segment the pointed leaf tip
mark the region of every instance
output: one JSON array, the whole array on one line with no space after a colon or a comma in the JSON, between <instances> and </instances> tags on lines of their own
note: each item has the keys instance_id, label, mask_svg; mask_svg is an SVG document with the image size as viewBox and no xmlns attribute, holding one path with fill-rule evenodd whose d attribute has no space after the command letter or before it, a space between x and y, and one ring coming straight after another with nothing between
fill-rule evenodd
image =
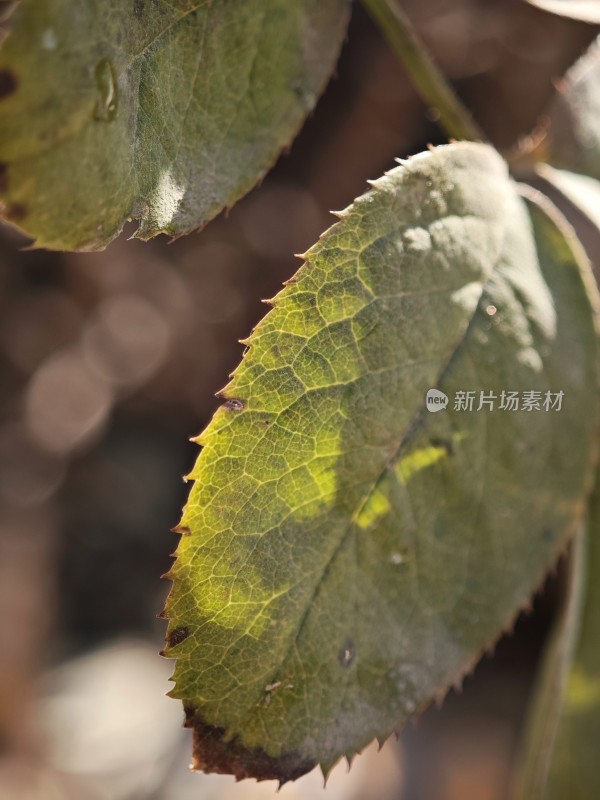
<instances>
[{"instance_id":1,"label":"pointed leaf tip","mask_svg":"<svg viewBox=\"0 0 600 800\"><path fill-rule=\"evenodd\" d=\"M186 727L193 728L193 757L192 768L196 771L232 774L238 780L253 778L257 780L277 780L281 785L294 780L314 768L315 763L304 760L296 753L283 754L277 757L270 756L260 748L247 748L235 737L230 739L225 729L206 724L192 707L186 709Z\"/></svg>"}]
</instances>

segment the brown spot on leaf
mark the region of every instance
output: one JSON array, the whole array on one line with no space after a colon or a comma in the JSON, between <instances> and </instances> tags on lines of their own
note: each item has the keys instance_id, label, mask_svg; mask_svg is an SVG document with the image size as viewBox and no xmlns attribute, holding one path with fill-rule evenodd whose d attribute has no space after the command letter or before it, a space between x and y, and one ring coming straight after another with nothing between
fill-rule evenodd
<instances>
[{"instance_id":1,"label":"brown spot on leaf","mask_svg":"<svg viewBox=\"0 0 600 800\"><path fill-rule=\"evenodd\" d=\"M15 222L19 222L23 220L27 215L27 209L23 204L19 203L14 203L7 207L4 213L7 219Z\"/></svg>"},{"instance_id":2,"label":"brown spot on leaf","mask_svg":"<svg viewBox=\"0 0 600 800\"><path fill-rule=\"evenodd\" d=\"M431 446L437 448L444 449L448 455L454 455L454 445L451 439L445 438L432 438L430 442Z\"/></svg>"},{"instance_id":3,"label":"brown spot on leaf","mask_svg":"<svg viewBox=\"0 0 600 800\"><path fill-rule=\"evenodd\" d=\"M174 647L178 645L184 641L190 634L190 630L186 627L180 627L172 630L168 635L167 640L169 647Z\"/></svg>"},{"instance_id":4,"label":"brown spot on leaf","mask_svg":"<svg viewBox=\"0 0 600 800\"><path fill-rule=\"evenodd\" d=\"M0 192L6 192L8 188L8 165L4 163L0 163Z\"/></svg>"},{"instance_id":5,"label":"brown spot on leaf","mask_svg":"<svg viewBox=\"0 0 600 800\"><path fill-rule=\"evenodd\" d=\"M541 538L542 537L543 542L550 542L554 539L553 533L550 529L546 528L542 530Z\"/></svg>"},{"instance_id":6,"label":"brown spot on leaf","mask_svg":"<svg viewBox=\"0 0 600 800\"><path fill-rule=\"evenodd\" d=\"M244 407L244 403L242 400L235 398L228 398L225 403L223 407L230 410L241 411Z\"/></svg>"},{"instance_id":7,"label":"brown spot on leaf","mask_svg":"<svg viewBox=\"0 0 600 800\"><path fill-rule=\"evenodd\" d=\"M0 100L4 99L14 93L18 86L18 82L16 76L9 70L3 68L0 72Z\"/></svg>"},{"instance_id":8,"label":"brown spot on leaf","mask_svg":"<svg viewBox=\"0 0 600 800\"><path fill-rule=\"evenodd\" d=\"M278 780L282 783L296 779L316 767L316 761L302 757L298 752L294 751L277 756L270 755L260 748L249 748L243 745L237 736L225 742L226 729L210 725L201 720L192 707L184 706L186 718L184 726L193 729L193 769L199 771L232 774L239 780L247 778L254 778L258 780Z\"/></svg>"}]
</instances>

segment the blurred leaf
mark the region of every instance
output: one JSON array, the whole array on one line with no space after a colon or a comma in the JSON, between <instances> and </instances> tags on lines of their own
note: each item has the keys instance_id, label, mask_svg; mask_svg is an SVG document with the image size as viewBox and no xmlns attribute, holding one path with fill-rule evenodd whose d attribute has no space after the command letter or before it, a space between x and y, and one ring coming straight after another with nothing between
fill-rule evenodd
<instances>
[{"instance_id":1,"label":"blurred leaf","mask_svg":"<svg viewBox=\"0 0 600 800\"><path fill-rule=\"evenodd\" d=\"M598 636L600 629L600 515L600 481L598 479L589 514L587 579L583 610L575 654L566 682L562 710L559 722L547 789L544 797L548 800L589 800L600 796L600 771L598 767L598 743L600 739L600 641Z\"/></svg>"},{"instance_id":2,"label":"blurred leaf","mask_svg":"<svg viewBox=\"0 0 600 800\"><path fill-rule=\"evenodd\" d=\"M7 217L37 239L37 245L58 249L101 249L118 234L129 217L141 220L137 235L145 239L161 232L177 235L199 228L225 207L231 206L263 176L300 127L334 67L347 24L349 0L262 0L241 4L226 0L143 0L72 3L68 0L22 0L11 21L12 31L0 51L0 189Z\"/></svg>"},{"instance_id":3,"label":"blurred leaf","mask_svg":"<svg viewBox=\"0 0 600 800\"><path fill-rule=\"evenodd\" d=\"M555 14L573 19L600 25L600 4L599 0L527 0L530 4L538 8Z\"/></svg>"},{"instance_id":4,"label":"blurred leaf","mask_svg":"<svg viewBox=\"0 0 600 800\"><path fill-rule=\"evenodd\" d=\"M600 626L600 584L597 579L600 569L600 476L599 472L589 511L586 531L582 531L571 556L570 578L565 606L547 651L531 717L526 747L527 752L520 797L524 800L589 800L600 796L600 774L597 761L598 743L600 739L600 643L598 637Z\"/></svg>"},{"instance_id":5,"label":"blurred leaf","mask_svg":"<svg viewBox=\"0 0 600 800\"><path fill-rule=\"evenodd\" d=\"M588 218L593 223L600 229L600 182L594 178L564 170L559 170L544 164L540 164L536 171L543 179L547 181Z\"/></svg>"},{"instance_id":6,"label":"blurred leaf","mask_svg":"<svg viewBox=\"0 0 600 800\"><path fill-rule=\"evenodd\" d=\"M526 602L581 517L590 466L590 443L597 419L597 341L581 251L564 232L554 210L520 198L500 158L489 146L461 143L419 155L377 180L306 255L306 263L273 302L275 307L248 339L249 351L223 394L227 400L197 441L205 447L190 477L195 481L179 530L183 534L173 568L166 655L177 658L173 695L183 700L195 737L195 767L244 776L294 778L320 762L326 773L343 753L350 757L375 737L383 737L467 672ZM452 404L440 414L425 411L425 394L433 386L455 399L458 391L493 392L499 401L502 390L565 393L562 411L457 411Z\"/></svg>"},{"instance_id":7,"label":"blurred leaf","mask_svg":"<svg viewBox=\"0 0 600 800\"><path fill-rule=\"evenodd\" d=\"M547 146L549 151L547 160L555 166L600 179L600 43L597 39L589 50L568 73L550 108Z\"/></svg>"},{"instance_id":8,"label":"blurred leaf","mask_svg":"<svg viewBox=\"0 0 600 800\"><path fill-rule=\"evenodd\" d=\"M571 544L568 559L568 572L560 611L547 645L539 675L536 681L533 701L529 710L525 733L518 754L517 784L511 797L515 800L543 800L558 724L562 708L564 691L572 660L580 622L581 608L585 585L585 562L587 546L585 529L580 531ZM571 800L571 793L564 795Z\"/></svg>"}]
</instances>

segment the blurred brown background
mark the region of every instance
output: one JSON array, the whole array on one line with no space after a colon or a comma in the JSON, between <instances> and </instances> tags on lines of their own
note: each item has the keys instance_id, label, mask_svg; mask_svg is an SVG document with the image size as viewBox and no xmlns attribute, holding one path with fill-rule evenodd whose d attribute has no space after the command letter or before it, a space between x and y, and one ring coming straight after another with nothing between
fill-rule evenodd
<instances>
[{"instance_id":1,"label":"blurred brown background","mask_svg":"<svg viewBox=\"0 0 600 800\"><path fill-rule=\"evenodd\" d=\"M297 141L260 188L202 232L173 243L128 241L125 235L100 254L56 254L22 249L23 239L9 228L0 229L0 642L0 800L243 800L275 797L275 786L187 772L191 742L178 703L165 698L171 665L158 657L165 625L157 620L168 586L157 577L167 569L177 538L167 530L176 523L187 492L179 477L190 468L197 451L187 440L205 425L218 402L214 397L241 356L238 342L266 310L259 299L273 295L298 266L292 254L303 252L332 221L327 210L344 207L399 156L406 156L445 139L399 65L357 3L337 74ZM535 666L556 603L556 578L536 602L536 612L519 620L513 637L501 640L493 660L486 657L458 696L452 692L441 711L432 709L396 743L390 741L379 755L372 747L347 776L345 766L338 767L326 791L329 800L500 800L506 797L517 739ZM553 91L553 83L598 33L593 27L546 15L517 0L404 0L407 12L492 141L505 151L533 127ZM315 773L280 792L283 800L325 797Z\"/></svg>"}]
</instances>

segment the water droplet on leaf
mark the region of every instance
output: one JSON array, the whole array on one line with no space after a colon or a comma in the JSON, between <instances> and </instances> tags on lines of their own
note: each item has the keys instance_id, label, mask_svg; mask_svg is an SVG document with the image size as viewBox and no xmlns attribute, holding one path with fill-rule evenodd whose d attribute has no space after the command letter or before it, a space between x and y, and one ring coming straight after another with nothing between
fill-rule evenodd
<instances>
[{"instance_id":1,"label":"water droplet on leaf","mask_svg":"<svg viewBox=\"0 0 600 800\"><path fill-rule=\"evenodd\" d=\"M55 33L53 29L49 28L43 32L41 40L41 44L43 49L51 51L55 50L58 44L58 41Z\"/></svg>"},{"instance_id":2,"label":"water droplet on leaf","mask_svg":"<svg viewBox=\"0 0 600 800\"><path fill-rule=\"evenodd\" d=\"M242 400L235 398L228 398L224 404L223 403L224 407L230 410L239 411L243 410L244 406L244 402Z\"/></svg>"},{"instance_id":3,"label":"water droplet on leaf","mask_svg":"<svg viewBox=\"0 0 600 800\"><path fill-rule=\"evenodd\" d=\"M95 119L100 121L109 122L113 120L117 112L118 96L117 81L113 65L108 59L104 58L97 64L95 72L96 85L99 96L95 107L94 114Z\"/></svg>"}]
</instances>

